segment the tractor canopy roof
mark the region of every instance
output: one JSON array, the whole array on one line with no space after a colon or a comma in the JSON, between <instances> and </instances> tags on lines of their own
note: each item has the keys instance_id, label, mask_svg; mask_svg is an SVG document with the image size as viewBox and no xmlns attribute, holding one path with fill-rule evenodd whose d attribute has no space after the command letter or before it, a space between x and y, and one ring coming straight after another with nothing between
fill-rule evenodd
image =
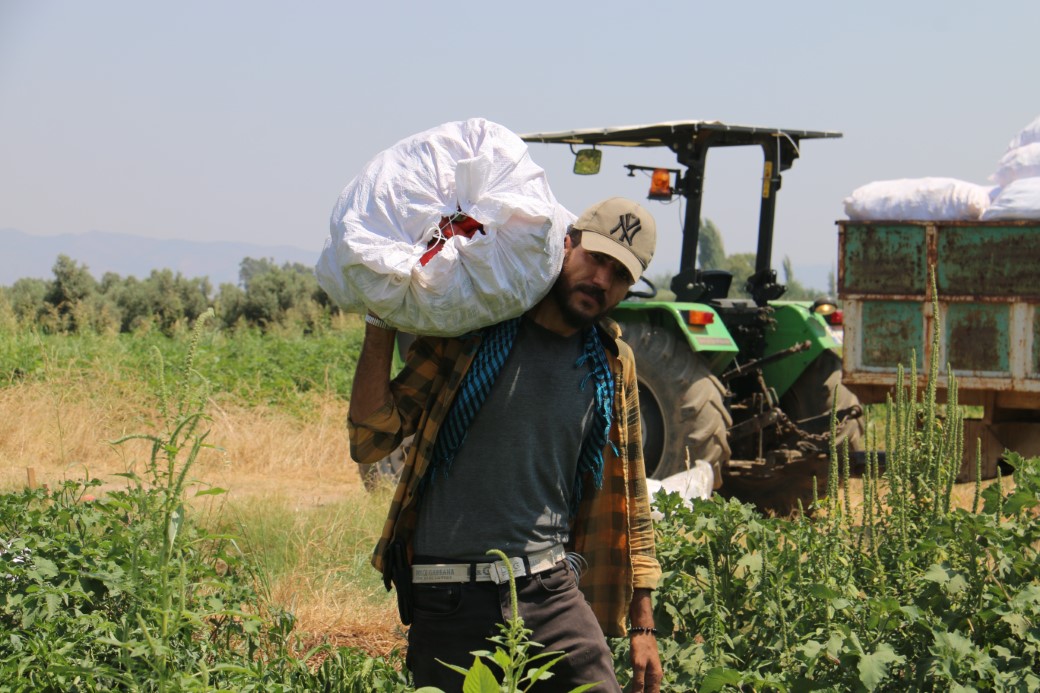
<instances>
[{"instance_id":1,"label":"tractor canopy roof","mask_svg":"<svg viewBox=\"0 0 1040 693\"><path fill-rule=\"evenodd\" d=\"M696 139L705 139L708 146L736 146L761 144L772 139L781 138L795 143L803 139L840 138L841 132L759 127L726 124L718 121L683 120L652 124L608 127L554 132L530 133L520 135L523 140L531 142L595 145L602 146L655 147L665 146L675 150L679 144Z\"/></svg>"}]
</instances>

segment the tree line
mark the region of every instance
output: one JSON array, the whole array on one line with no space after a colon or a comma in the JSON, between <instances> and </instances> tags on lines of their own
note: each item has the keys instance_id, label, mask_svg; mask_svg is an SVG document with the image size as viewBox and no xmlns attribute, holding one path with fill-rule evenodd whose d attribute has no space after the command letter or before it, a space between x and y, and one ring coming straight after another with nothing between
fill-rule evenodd
<instances>
[{"instance_id":1,"label":"tree line","mask_svg":"<svg viewBox=\"0 0 1040 693\"><path fill-rule=\"evenodd\" d=\"M252 327L268 330L277 327L292 327L312 331L328 323L336 309L318 284L311 267L300 263L286 263L279 265L270 259L244 258L240 264L238 284L223 283L215 291L208 278L189 278L168 269L154 270L144 279L107 272L98 280L91 274L88 267L64 255L59 255L52 269L53 279L22 278L9 287L0 287L0 324L32 326L46 333L107 332L111 333L155 329L170 335L189 325L210 306L214 307L219 323L227 328Z\"/></svg>"},{"instance_id":2,"label":"tree line","mask_svg":"<svg viewBox=\"0 0 1040 693\"><path fill-rule=\"evenodd\" d=\"M277 264L271 259L244 258L240 264L238 284L222 283L215 291L208 278L189 278L168 269L154 270L144 279L107 272L98 280L91 274L88 267L65 255L59 255L52 269L53 279L22 278L9 287L0 287L0 325L32 326L46 333L71 333L85 331L109 333L156 329L170 336L193 321L212 305L221 325L227 328L249 327L262 329L291 328L311 332L329 323L338 310L318 284L311 267L300 263ZM703 220L698 244L700 267L729 270L734 276L730 298L747 298L742 284L754 271L754 253L725 254L721 233L710 220ZM789 258L784 258L782 266L787 300L813 300L823 293L796 281ZM659 277L653 280L665 299L671 277ZM834 296L833 273L827 290Z\"/></svg>"}]
</instances>

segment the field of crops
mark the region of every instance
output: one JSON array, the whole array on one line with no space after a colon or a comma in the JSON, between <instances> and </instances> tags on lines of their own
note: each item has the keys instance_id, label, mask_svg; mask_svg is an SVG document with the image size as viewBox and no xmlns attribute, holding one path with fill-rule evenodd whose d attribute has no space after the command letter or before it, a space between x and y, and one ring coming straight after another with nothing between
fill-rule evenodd
<instances>
[{"instance_id":1,"label":"field of crops","mask_svg":"<svg viewBox=\"0 0 1040 693\"><path fill-rule=\"evenodd\" d=\"M367 494L346 451L346 400L362 334L359 323L350 319L318 333L216 329L203 322L194 332L42 335L26 329L0 335L0 681L4 690L49 691L155 690L407 691L394 606L367 560L389 499L386 491ZM842 483L840 451L814 513L792 518L765 518L745 504L718 499L685 507L678 498L660 497L659 554L666 573L655 600L668 690L1038 690L1040 665L1040 460L1012 459L1015 475L986 485L955 486L953 464L961 444L958 417L938 418L930 393L904 393L881 413L888 463L883 475L872 466L863 477ZM614 643L622 683L627 675L625 640Z\"/></svg>"}]
</instances>

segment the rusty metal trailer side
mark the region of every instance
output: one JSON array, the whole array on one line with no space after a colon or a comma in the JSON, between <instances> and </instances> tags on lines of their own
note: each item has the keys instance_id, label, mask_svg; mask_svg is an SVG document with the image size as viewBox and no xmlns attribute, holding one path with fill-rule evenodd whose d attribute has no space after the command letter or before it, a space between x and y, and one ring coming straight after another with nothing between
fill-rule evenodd
<instances>
[{"instance_id":1,"label":"rusty metal trailer side","mask_svg":"<svg viewBox=\"0 0 1040 693\"><path fill-rule=\"evenodd\" d=\"M989 470L995 472L995 460L1005 447L1027 454L1040 454L1040 222L993 222L839 221L839 292L845 315L843 380L865 403L883 402L896 383L897 365L902 363L907 373L914 353L922 387L932 350L933 300L929 271L935 270L939 325L939 363L951 365L957 381L959 402L984 406L985 414L981 422L969 422L968 438L982 437ZM948 377L944 366L937 382L943 397Z\"/></svg>"}]
</instances>

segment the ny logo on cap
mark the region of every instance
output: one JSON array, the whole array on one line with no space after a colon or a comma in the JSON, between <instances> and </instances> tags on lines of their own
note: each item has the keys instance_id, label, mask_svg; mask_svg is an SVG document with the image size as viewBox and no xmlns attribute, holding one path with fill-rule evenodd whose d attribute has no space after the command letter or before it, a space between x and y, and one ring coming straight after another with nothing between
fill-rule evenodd
<instances>
[{"instance_id":1,"label":"ny logo on cap","mask_svg":"<svg viewBox=\"0 0 1040 693\"><path fill-rule=\"evenodd\" d=\"M634 237L641 229L641 223L639 217L632 213L626 213L618 217L619 221L617 225L609 231L611 236L620 230L621 234L618 239L619 242L624 242L631 246L634 241Z\"/></svg>"}]
</instances>

